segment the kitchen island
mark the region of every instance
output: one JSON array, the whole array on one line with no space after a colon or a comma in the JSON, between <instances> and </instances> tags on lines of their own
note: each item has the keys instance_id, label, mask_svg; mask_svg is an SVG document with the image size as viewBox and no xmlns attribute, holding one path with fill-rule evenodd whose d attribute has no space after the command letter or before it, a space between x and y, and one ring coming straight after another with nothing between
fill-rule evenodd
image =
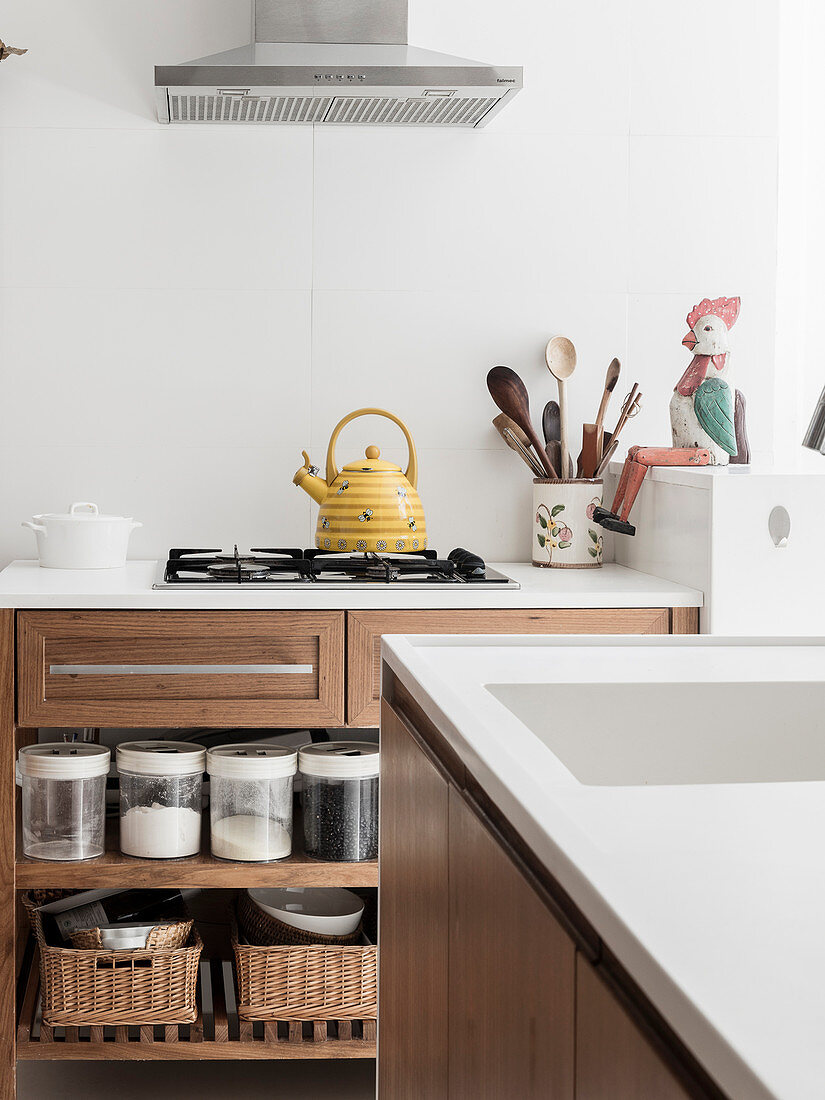
<instances>
[{"instance_id":1,"label":"kitchen island","mask_svg":"<svg viewBox=\"0 0 825 1100\"><path fill-rule=\"evenodd\" d=\"M817 734L823 698L823 642L696 638L588 639L384 638L382 880L394 885L396 854L405 853L414 915L444 936L432 952L421 935L410 976L426 984L434 1008L433 1059L414 1071L429 1074L428 1095L466 1096L468 1075L493 1076L512 1053L523 1096L542 1095L553 1075L556 1096L722 1097L752 1100L803 1100L821 1096L825 1072L825 1004L821 995L825 890L820 838L825 834L825 758ZM403 1081L408 1050L402 1038L405 1008L382 988L380 1074ZM443 823L427 830L410 793L404 832L390 809L406 792L404 773L413 773L427 798L426 819ZM403 952L384 952L384 974L397 980L407 965ZM404 914L385 907L384 942L402 933ZM462 1004L466 983L487 995ZM544 1003L539 998L550 984L556 995Z\"/></svg>"}]
</instances>

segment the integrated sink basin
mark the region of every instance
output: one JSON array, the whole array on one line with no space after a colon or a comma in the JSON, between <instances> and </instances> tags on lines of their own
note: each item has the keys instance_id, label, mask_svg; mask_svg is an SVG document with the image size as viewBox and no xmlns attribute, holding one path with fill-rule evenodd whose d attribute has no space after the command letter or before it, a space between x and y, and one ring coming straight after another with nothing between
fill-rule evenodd
<instances>
[{"instance_id":1,"label":"integrated sink basin","mask_svg":"<svg viewBox=\"0 0 825 1100\"><path fill-rule=\"evenodd\" d=\"M706 683L669 682L592 684L527 683L485 684L486 690L528 728L581 784L599 786L730 784L825 780L825 683L776 682Z\"/></svg>"}]
</instances>

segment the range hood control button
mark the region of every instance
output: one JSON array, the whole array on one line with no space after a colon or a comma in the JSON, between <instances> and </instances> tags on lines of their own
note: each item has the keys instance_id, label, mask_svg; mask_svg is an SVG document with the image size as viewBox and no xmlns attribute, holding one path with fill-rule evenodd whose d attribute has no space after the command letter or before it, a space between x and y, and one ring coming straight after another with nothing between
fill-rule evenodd
<instances>
[{"instance_id":1,"label":"range hood control button","mask_svg":"<svg viewBox=\"0 0 825 1100\"><path fill-rule=\"evenodd\" d=\"M444 89L431 89L423 91L423 97L436 97L445 98L453 96L455 93L455 89L450 90Z\"/></svg>"}]
</instances>

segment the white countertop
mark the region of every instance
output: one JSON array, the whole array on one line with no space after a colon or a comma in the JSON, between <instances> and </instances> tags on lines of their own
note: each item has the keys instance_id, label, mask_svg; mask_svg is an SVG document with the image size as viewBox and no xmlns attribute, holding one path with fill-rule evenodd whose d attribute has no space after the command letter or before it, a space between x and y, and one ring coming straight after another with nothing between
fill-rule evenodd
<instances>
[{"instance_id":1,"label":"white countertop","mask_svg":"<svg viewBox=\"0 0 825 1100\"><path fill-rule=\"evenodd\" d=\"M783 758L788 734L817 734L815 716L825 685L824 640L782 641L715 638L472 638L384 636L383 656L489 794L722 1089L735 1100L820 1100L825 1082L825 999L821 989L825 967L825 782L750 782L683 785L594 786L579 782L552 751L483 685L488 684L585 684L580 721L600 723L612 739L636 736L633 708L618 705L588 714L587 700L612 691L696 693L698 726L721 722L727 732L748 739L752 728L737 710L701 713L702 692L757 692L756 684L796 698L815 718L778 725L776 759ZM758 753L744 751L740 759L759 767ZM692 763L707 766L700 750ZM547 713L547 729L560 715ZM629 751L626 739L616 757ZM573 690L559 687L559 699Z\"/></svg>"},{"instance_id":2,"label":"white countertop","mask_svg":"<svg viewBox=\"0 0 825 1100\"><path fill-rule=\"evenodd\" d=\"M332 589L319 585L305 585L299 589L222 586L207 591L182 588L152 590L157 561L130 561L123 570L60 570L40 568L37 561L15 561L0 573L0 607L28 608L155 609L212 610L216 609L349 610L365 609L550 608L702 607L702 592L614 564L585 570L535 568L525 563L489 563L521 585L520 590L497 585L460 584L430 587L399 584L369 589Z\"/></svg>"}]
</instances>

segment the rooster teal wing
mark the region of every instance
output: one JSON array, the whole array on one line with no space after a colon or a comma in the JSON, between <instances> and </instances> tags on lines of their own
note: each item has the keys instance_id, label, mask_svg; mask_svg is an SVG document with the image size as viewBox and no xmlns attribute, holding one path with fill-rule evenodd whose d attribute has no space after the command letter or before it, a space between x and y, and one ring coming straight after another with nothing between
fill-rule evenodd
<instances>
[{"instance_id":1,"label":"rooster teal wing","mask_svg":"<svg viewBox=\"0 0 825 1100\"><path fill-rule=\"evenodd\" d=\"M730 386L722 379L706 379L698 389L694 398L694 409L700 425L707 434L714 442L731 456L735 456L737 452L734 421L734 397Z\"/></svg>"}]
</instances>

